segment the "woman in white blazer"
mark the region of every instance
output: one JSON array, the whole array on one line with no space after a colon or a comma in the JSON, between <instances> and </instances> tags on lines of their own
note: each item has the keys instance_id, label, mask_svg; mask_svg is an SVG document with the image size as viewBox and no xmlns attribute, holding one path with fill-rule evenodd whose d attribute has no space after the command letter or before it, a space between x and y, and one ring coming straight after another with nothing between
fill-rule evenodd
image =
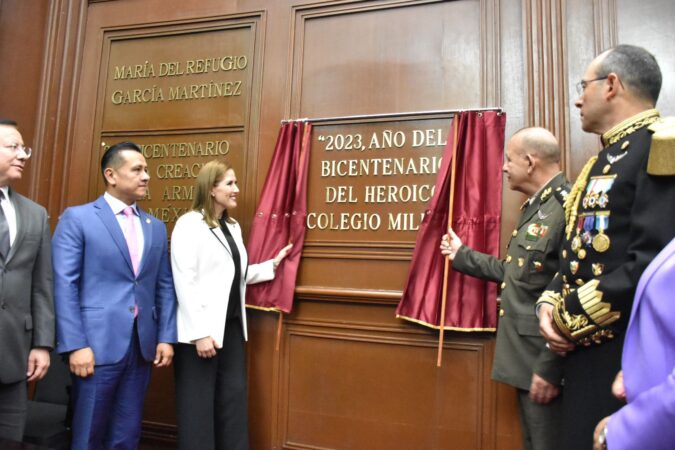
<instances>
[{"instance_id":1,"label":"woman in white blazer","mask_svg":"<svg viewBox=\"0 0 675 450\"><path fill-rule=\"evenodd\" d=\"M247 391L245 357L245 343L247 336L245 305L246 285L273 279L275 270L290 249L290 245L281 250L274 259L258 264L249 265L240 227L228 212L237 206L238 187L235 173L228 164L221 161L212 161L204 165L197 176L192 210L179 218L172 233L171 248L171 260L178 303L177 321L178 337L174 358L177 404L178 443L179 449L248 449L247 402Z\"/></svg>"}]
</instances>

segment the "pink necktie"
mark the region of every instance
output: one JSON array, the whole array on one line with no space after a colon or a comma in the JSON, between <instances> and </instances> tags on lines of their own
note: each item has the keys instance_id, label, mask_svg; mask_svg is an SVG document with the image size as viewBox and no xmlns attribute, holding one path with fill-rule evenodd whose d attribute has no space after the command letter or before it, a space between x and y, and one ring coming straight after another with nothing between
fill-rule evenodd
<instances>
[{"instance_id":1,"label":"pink necktie","mask_svg":"<svg viewBox=\"0 0 675 450\"><path fill-rule=\"evenodd\" d=\"M135 275L138 275L139 257L138 244L136 232L136 226L133 208L129 206L122 210L127 219L127 223L125 237L128 246L133 269ZM134 318L138 317L138 305L134 304Z\"/></svg>"},{"instance_id":2,"label":"pink necktie","mask_svg":"<svg viewBox=\"0 0 675 450\"><path fill-rule=\"evenodd\" d=\"M133 208L129 206L122 210L127 219L127 223L125 236L129 251L133 269L135 275L138 275L139 261L140 257L138 249L138 244L135 218Z\"/></svg>"}]
</instances>

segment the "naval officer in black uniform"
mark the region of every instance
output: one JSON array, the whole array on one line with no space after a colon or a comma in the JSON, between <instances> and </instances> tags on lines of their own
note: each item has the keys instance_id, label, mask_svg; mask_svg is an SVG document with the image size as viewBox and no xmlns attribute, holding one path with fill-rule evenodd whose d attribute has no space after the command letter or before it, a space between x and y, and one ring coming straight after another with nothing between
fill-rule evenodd
<instances>
[{"instance_id":1,"label":"naval officer in black uniform","mask_svg":"<svg viewBox=\"0 0 675 450\"><path fill-rule=\"evenodd\" d=\"M566 223L559 272L538 301L541 331L553 350L566 354L564 365L565 393L563 400L563 424L561 433L564 449L592 449L594 426L620 406L610 391L613 378L619 370L623 337L639 277L652 259L675 235L673 212L675 205L675 142L672 129L654 108L661 88L661 72L655 58L643 48L627 45L620 45L602 53L591 62L579 84L579 97L574 104L579 108L583 130L600 135L603 149L586 164L579 175L565 204Z\"/></svg>"},{"instance_id":2,"label":"naval officer in black uniform","mask_svg":"<svg viewBox=\"0 0 675 450\"><path fill-rule=\"evenodd\" d=\"M526 128L515 133L509 141L503 169L511 189L523 193L530 198L521 206L522 215L509 243L506 257L502 260L473 250L463 244L459 237L453 232L443 237L440 250L453 261L452 269L477 277L501 283L501 303L492 378L515 387L518 391L519 409L523 431L523 448L529 450L552 450L556 448L561 417L560 389L562 370L561 357L549 351L539 332L534 306L537 299L558 269L559 248L564 229L564 213L562 205L570 188L560 169L560 152L557 140L548 130L541 128Z\"/></svg>"}]
</instances>

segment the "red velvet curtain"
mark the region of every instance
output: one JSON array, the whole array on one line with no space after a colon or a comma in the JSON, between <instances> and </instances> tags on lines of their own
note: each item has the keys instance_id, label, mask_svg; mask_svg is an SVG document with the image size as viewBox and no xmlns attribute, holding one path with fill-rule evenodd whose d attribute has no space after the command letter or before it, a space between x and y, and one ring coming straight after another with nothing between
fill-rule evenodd
<instances>
[{"instance_id":1,"label":"red velvet curtain","mask_svg":"<svg viewBox=\"0 0 675 450\"><path fill-rule=\"evenodd\" d=\"M440 239L447 232L451 181L455 183L452 227L467 246L484 253L498 255L501 208L502 173L505 119L505 114L494 111L484 112L468 112L455 114L435 188L435 192L419 231L413 256L408 280L396 313L398 317L440 329L441 306L444 272L444 258L439 249ZM496 285L449 270L444 328L450 330L473 331L493 331L496 326ZM452 150L455 144L453 127L457 127L455 180L451 180Z\"/></svg>"},{"instance_id":2,"label":"red velvet curtain","mask_svg":"<svg viewBox=\"0 0 675 450\"><path fill-rule=\"evenodd\" d=\"M289 313L292 309L295 285L306 230L307 198L307 177L310 139L312 124L298 121L283 124L279 133L272 162L266 178L258 208L253 221L247 247L250 263L259 263L274 258L281 248L289 243L293 243L292 249L281 265L277 269L275 279L269 282L252 285L247 288L246 305L259 309Z\"/></svg>"}]
</instances>

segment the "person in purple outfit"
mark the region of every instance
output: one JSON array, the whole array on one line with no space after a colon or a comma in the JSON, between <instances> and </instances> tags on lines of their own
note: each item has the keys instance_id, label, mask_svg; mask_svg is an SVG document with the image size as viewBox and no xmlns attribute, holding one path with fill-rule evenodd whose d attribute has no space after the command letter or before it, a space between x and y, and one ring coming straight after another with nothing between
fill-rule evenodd
<instances>
[{"instance_id":1,"label":"person in purple outfit","mask_svg":"<svg viewBox=\"0 0 675 450\"><path fill-rule=\"evenodd\" d=\"M673 311L673 292L675 288L675 237L651 263L640 278L626 335L622 356L622 371L617 376L612 389L614 395L621 399L627 399L627 404L610 416L604 418L597 425L594 436L594 449L625 450L669 450L675 448L675 329L672 325Z\"/></svg>"}]
</instances>

